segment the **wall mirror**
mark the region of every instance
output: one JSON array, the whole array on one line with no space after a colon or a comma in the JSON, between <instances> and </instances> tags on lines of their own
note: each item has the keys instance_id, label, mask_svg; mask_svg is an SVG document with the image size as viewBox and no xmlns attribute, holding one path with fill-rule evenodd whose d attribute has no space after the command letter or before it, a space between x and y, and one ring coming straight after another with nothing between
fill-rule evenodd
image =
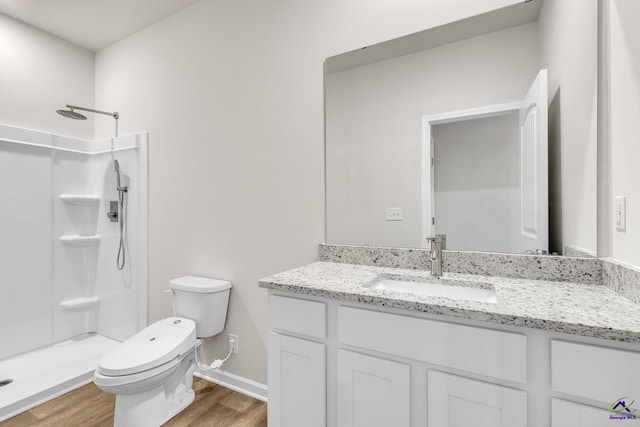
<instances>
[{"instance_id":1,"label":"wall mirror","mask_svg":"<svg viewBox=\"0 0 640 427\"><path fill-rule=\"evenodd\" d=\"M521 253L545 252L573 256L595 256L597 225L596 155L597 1L533 0L328 58L325 64L325 98L327 243L422 248L427 246L426 235L447 234L447 249ZM539 117L546 116L546 130L537 131L547 139L534 156L522 141L524 100L543 70L547 81L540 93ZM546 161L546 171L538 169Z\"/></svg>"}]
</instances>

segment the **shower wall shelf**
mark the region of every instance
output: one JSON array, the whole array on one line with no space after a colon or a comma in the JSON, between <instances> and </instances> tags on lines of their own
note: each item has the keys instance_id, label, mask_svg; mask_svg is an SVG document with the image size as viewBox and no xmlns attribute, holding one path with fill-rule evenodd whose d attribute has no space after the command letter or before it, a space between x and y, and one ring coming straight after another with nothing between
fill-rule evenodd
<instances>
[{"instance_id":1,"label":"shower wall shelf","mask_svg":"<svg viewBox=\"0 0 640 427\"><path fill-rule=\"evenodd\" d=\"M60 194L60 200L65 203L72 205L87 206L92 206L98 204L100 201L100 196L96 195L88 195L66 194Z\"/></svg>"},{"instance_id":2,"label":"shower wall shelf","mask_svg":"<svg viewBox=\"0 0 640 427\"><path fill-rule=\"evenodd\" d=\"M98 235L85 236L75 235L64 235L60 237L60 241L64 244L70 246L92 246L98 244L100 241L100 236Z\"/></svg>"},{"instance_id":3,"label":"shower wall shelf","mask_svg":"<svg viewBox=\"0 0 640 427\"><path fill-rule=\"evenodd\" d=\"M63 310L88 310L97 306L100 302L100 298L96 296L91 297L85 297L68 300L63 301L59 304Z\"/></svg>"}]
</instances>

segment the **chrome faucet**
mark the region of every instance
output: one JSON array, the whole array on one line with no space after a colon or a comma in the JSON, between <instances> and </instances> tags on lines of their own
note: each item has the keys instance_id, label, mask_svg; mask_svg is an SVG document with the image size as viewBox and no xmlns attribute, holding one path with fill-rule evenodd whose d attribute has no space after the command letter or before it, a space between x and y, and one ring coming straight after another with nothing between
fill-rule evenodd
<instances>
[{"instance_id":1,"label":"chrome faucet","mask_svg":"<svg viewBox=\"0 0 640 427\"><path fill-rule=\"evenodd\" d=\"M431 262L431 275L437 277L442 276L442 258L443 240L442 236L438 236L434 237L428 237L426 238L431 244L430 260Z\"/></svg>"}]
</instances>

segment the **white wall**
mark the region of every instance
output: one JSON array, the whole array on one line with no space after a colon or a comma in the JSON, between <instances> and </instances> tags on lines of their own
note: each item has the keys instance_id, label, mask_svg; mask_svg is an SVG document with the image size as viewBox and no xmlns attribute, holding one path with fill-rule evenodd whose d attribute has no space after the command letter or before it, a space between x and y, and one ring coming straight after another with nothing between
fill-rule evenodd
<instances>
[{"instance_id":1,"label":"white wall","mask_svg":"<svg viewBox=\"0 0 640 427\"><path fill-rule=\"evenodd\" d=\"M94 99L94 54L6 16L0 13L0 100L0 124L44 131L57 134L90 139L93 135L93 118L90 114L87 120L81 122L65 118L55 113L56 109L63 109L66 104L92 107Z\"/></svg>"},{"instance_id":2,"label":"white wall","mask_svg":"<svg viewBox=\"0 0 640 427\"><path fill-rule=\"evenodd\" d=\"M627 195L626 205L627 225L626 232L616 231L614 223L609 226L612 237L612 251L611 255L614 259L640 267L640 139L637 126L640 115L640 28L637 23L640 18L640 3L636 0L610 0L610 7L610 109L611 197Z\"/></svg>"},{"instance_id":3,"label":"white wall","mask_svg":"<svg viewBox=\"0 0 640 427\"><path fill-rule=\"evenodd\" d=\"M497 116L437 125L432 128L435 145L435 173L434 186L436 233L447 235L446 245L449 250L474 250L513 253L523 253L521 240L520 173L520 131L518 114L516 112Z\"/></svg>"},{"instance_id":4,"label":"white wall","mask_svg":"<svg viewBox=\"0 0 640 427\"><path fill-rule=\"evenodd\" d=\"M517 2L513 0L400 1L362 0L259 1L204 0L96 54L96 104L120 111L122 134L146 130L150 131L150 321L170 315L170 298L163 292L171 278L191 274L229 279L233 284L226 332L240 335L240 354L232 358L225 367L231 372L261 382L266 382L267 292L256 287L260 277L316 260L317 244L324 240L323 64L326 57ZM96 137L110 136L111 126L97 122ZM226 337L214 350L219 354L226 352Z\"/></svg>"},{"instance_id":5,"label":"white wall","mask_svg":"<svg viewBox=\"0 0 640 427\"><path fill-rule=\"evenodd\" d=\"M594 253L597 249L597 94L597 15L598 9L596 0L545 0L538 20L540 39L540 52L541 68L548 68L549 94L549 114L550 224L552 228L551 250L561 251L566 244ZM563 239L553 239L554 235Z\"/></svg>"},{"instance_id":6,"label":"white wall","mask_svg":"<svg viewBox=\"0 0 640 427\"><path fill-rule=\"evenodd\" d=\"M537 24L534 22L380 62L327 75L327 242L339 244L365 244L385 246L421 247L421 116L522 100L539 70ZM404 207L404 222L385 221L386 207Z\"/></svg>"}]
</instances>

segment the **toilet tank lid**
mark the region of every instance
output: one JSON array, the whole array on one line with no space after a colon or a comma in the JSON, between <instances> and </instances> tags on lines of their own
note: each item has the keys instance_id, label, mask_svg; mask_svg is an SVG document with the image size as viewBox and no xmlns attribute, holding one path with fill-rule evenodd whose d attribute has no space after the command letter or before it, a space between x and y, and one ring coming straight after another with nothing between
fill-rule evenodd
<instances>
[{"instance_id":1,"label":"toilet tank lid","mask_svg":"<svg viewBox=\"0 0 640 427\"><path fill-rule=\"evenodd\" d=\"M231 282L224 280L192 276L182 276L184 277L177 278L170 281L170 288L174 290L178 290L197 293L213 293L223 291L231 288L232 286Z\"/></svg>"}]
</instances>

